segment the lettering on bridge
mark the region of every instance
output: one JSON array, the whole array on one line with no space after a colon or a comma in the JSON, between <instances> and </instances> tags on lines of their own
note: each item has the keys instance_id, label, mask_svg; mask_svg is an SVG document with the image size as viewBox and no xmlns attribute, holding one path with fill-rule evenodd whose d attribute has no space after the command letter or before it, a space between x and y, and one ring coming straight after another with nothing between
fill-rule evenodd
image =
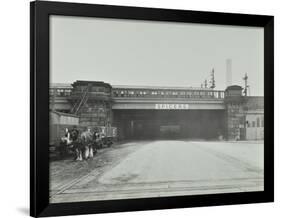
<instances>
[{"instance_id":1,"label":"lettering on bridge","mask_svg":"<svg viewBox=\"0 0 281 218\"><path fill-rule=\"evenodd\" d=\"M189 109L189 105L187 104L155 104L155 109L159 109L174 110L184 110Z\"/></svg>"}]
</instances>

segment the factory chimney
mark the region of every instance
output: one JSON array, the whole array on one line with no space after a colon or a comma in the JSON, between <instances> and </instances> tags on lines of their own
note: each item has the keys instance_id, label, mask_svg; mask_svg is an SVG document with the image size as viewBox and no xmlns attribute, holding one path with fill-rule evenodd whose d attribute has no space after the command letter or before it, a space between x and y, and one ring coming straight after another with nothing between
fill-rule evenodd
<instances>
[{"instance_id":1,"label":"factory chimney","mask_svg":"<svg viewBox=\"0 0 281 218\"><path fill-rule=\"evenodd\" d=\"M226 59L226 87L231 86L232 84L232 59Z\"/></svg>"}]
</instances>

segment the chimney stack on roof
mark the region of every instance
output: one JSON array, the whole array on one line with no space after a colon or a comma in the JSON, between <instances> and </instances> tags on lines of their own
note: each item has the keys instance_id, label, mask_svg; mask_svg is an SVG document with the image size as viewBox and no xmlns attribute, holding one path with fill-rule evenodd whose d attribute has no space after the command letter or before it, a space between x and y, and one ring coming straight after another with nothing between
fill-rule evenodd
<instances>
[{"instance_id":1,"label":"chimney stack on roof","mask_svg":"<svg viewBox=\"0 0 281 218\"><path fill-rule=\"evenodd\" d=\"M232 84L232 59L226 59L226 87L231 86Z\"/></svg>"}]
</instances>

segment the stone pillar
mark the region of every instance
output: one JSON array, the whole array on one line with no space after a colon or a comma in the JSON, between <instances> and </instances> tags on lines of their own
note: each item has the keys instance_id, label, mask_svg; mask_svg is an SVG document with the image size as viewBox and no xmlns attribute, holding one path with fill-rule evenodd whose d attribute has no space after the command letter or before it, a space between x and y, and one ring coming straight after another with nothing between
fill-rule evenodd
<instances>
[{"instance_id":1,"label":"stone pillar","mask_svg":"<svg viewBox=\"0 0 281 218\"><path fill-rule=\"evenodd\" d=\"M242 88L241 86L233 85L234 86L229 86L225 91L225 98L226 118L226 139L229 140L240 140L241 138L240 129L244 122L243 107L243 103Z\"/></svg>"},{"instance_id":2,"label":"stone pillar","mask_svg":"<svg viewBox=\"0 0 281 218\"><path fill-rule=\"evenodd\" d=\"M112 122L112 99L111 92L112 88L110 84L102 82L86 81L77 81L72 84L73 90L70 96L70 100L73 107L82 99L86 89L87 89L87 94L85 98L84 102L82 102L81 106L77 112L77 114L79 117L79 124L86 127L105 126L111 126Z\"/></svg>"}]
</instances>

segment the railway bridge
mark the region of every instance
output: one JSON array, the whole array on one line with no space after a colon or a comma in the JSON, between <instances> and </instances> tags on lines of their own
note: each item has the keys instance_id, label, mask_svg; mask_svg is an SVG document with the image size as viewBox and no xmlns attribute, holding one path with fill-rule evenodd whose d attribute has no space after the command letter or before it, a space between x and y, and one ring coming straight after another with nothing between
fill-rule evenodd
<instances>
[{"instance_id":1,"label":"railway bridge","mask_svg":"<svg viewBox=\"0 0 281 218\"><path fill-rule=\"evenodd\" d=\"M241 113L245 105L245 98L242 94L242 88L239 86L233 86L229 87L225 90L216 90L208 88L176 87L136 86L114 86L107 83L94 81L77 81L72 84L51 84L50 89L50 110L54 110L79 115L80 125L88 126L102 126L111 125L117 127L119 137L123 139L155 139L162 138L173 139L177 138L196 139L216 139L221 137L231 139L241 135L240 130L246 124L244 113Z\"/></svg>"}]
</instances>

